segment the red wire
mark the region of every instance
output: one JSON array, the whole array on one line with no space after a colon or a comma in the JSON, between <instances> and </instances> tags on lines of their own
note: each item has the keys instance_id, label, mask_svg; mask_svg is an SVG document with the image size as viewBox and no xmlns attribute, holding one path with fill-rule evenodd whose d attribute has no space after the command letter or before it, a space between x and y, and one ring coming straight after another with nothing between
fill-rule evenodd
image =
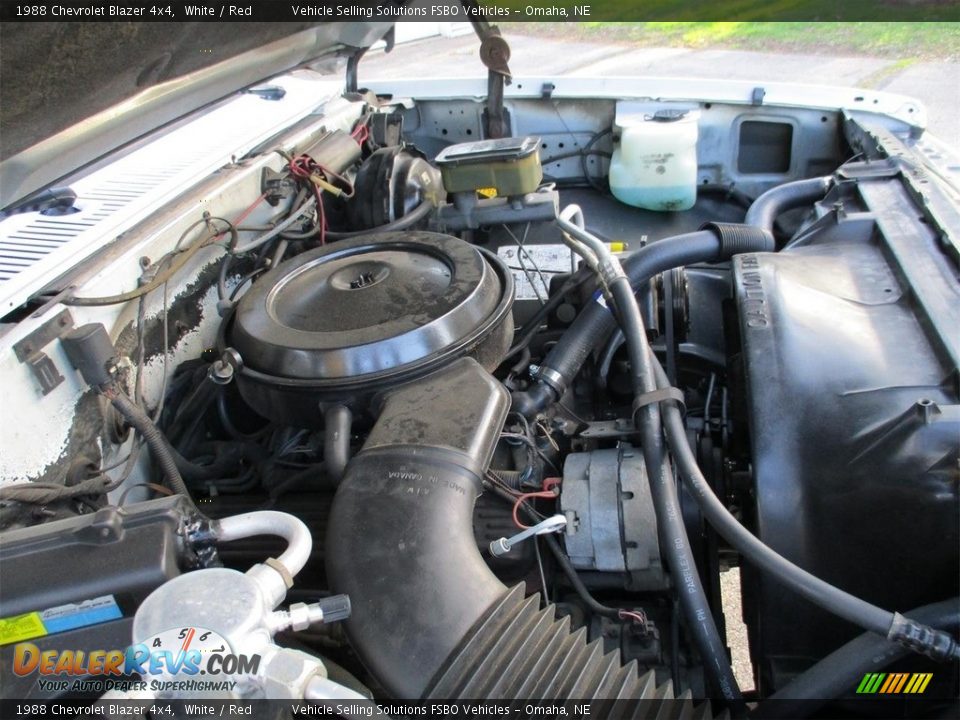
<instances>
[{"instance_id":1,"label":"red wire","mask_svg":"<svg viewBox=\"0 0 960 720\"><path fill-rule=\"evenodd\" d=\"M529 498L534 498L557 499L557 493L552 491L539 491L535 492L525 493L518 496L512 510L512 518L515 525L521 529L527 529L530 527L519 520L518 513L520 505Z\"/></svg>"},{"instance_id":2,"label":"red wire","mask_svg":"<svg viewBox=\"0 0 960 720\"><path fill-rule=\"evenodd\" d=\"M268 196L269 192L264 192L247 208L233 221L233 225L236 226L243 222L264 199Z\"/></svg>"},{"instance_id":3,"label":"red wire","mask_svg":"<svg viewBox=\"0 0 960 720\"><path fill-rule=\"evenodd\" d=\"M646 624L646 619L642 613L626 610L620 610L617 615L621 619L630 619L639 624L645 626Z\"/></svg>"},{"instance_id":4,"label":"red wire","mask_svg":"<svg viewBox=\"0 0 960 720\"><path fill-rule=\"evenodd\" d=\"M270 194L266 192L262 194L249 206L236 218L231 222L232 226L236 227L247 218L260 203ZM217 235L217 240L229 231L225 230Z\"/></svg>"},{"instance_id":5,"label":"red wire","mask_svg":"<svg viewBox=\"0 0 960 720\"><path fill-rule=\"evenodd\" d=\"M351 133L351 135L357 143L361 146L368 140L370 135L369 130L365 122L361 120L358 123Z\"/></svg>"},{"instance_id":6,"label":"red wire","mask_svg":"<svg viewBox=\"0 0 960 720\"><path fill-rule=\"evenodd\" d=\"M550 477L543 480L543 490L518 495L513 507L512 516L514 524L521 529L529 529L530 526L524 524L519 520L518 513L521 504L528 499L535 498L556 499L559 494L558 486L562 483L562 478L556 477ZM634 611L622 609L617 612L620 620L630 620L642 626L646 626L647 619L642 611Z\"/></svg>"},{"instance_id":7,"label":"red wire","mask_svg":"<svg viewBox=\"0 0 960 720\"><path fill-rule=\"evenodd\" d=\"M306 155L302 155L292 159L289 164L291 174L309 183L313 191L316 202L318 215L319 224L320 244L324 246L325 242L326 223L325 211L319 188L310 178L314 171L322 170L313 159Z\"/></svg>"}]
</instances>

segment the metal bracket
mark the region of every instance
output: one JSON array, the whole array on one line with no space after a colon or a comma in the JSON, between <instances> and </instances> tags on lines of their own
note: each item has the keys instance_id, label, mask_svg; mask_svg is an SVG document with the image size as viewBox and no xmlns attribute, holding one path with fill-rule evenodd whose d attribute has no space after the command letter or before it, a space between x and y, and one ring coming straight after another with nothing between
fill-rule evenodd
<instances>
[{"instance_id":1,"label":"metal bracket","mask_svg":"<svg viewBox=\"0 0 960 720\"><path fill-rule=\"evenodd\" d=\"M360 48L348 56L347 62L345 84L345 92L349 94L358 93L359 89L358 70L360 61L367 51L367 48ZM390 28L381 38L385 44L384 52L389 53L393 50L395 43L395 28L392 24Z\"/></svg>"},{"instance_id":2,"label":"metal bracket","mask_svg":"<svg viewBox=\"0 0 960 720\"><path fill-rule=\"evenodd\" d=\"M61 383L65 380L51 359L43 352L43 348L51 342L73 328L73 319L68 310L64 309L13 346L16 357L19 361L28 365L39 384L43 395L47 395Z\"/></svg>"},{"instance_id":3,"label":"metal bracket","mask_svg":"<svg viewBox=\"0 0 960 720\"><path fill-rule=\"evenodd\" d=\"M630 437L636 434L637 430L631 420L623 418L609 421L597 421L589 423L586 428L581 431L581 436L587 438L596 439L619 438Z\"/></svg>"},{"instance_id":4,"label":"metal bracket","mask_svg":"<svg viewBox=\"0 0 960 720\"><path fill-rule=\"evenodd\" d=\"M358 73L359 63L366 51L366 48L362 48L349 55L347 62L345 84L345 92L349 94L357 93L359 88Z\"/></svg>"}]
</instances>

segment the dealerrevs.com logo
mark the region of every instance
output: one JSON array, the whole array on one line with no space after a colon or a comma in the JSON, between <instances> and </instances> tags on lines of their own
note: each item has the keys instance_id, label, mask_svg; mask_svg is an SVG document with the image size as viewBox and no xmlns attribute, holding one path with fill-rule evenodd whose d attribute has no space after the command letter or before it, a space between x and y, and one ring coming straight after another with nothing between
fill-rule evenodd
<instances>
[{"instance_id":1,"label":"dealerrevs.com logo","mask_svg":"<svg viewBox=\"0 0 960 720\"><path fill-rule=\"evenodd\" d=\"M122 690L148 689L157 692L220 692L233 690L237 684L237 676L255 675L259 671L260 655L235 654L222 637L213 631L195 627L169 629L143 642L123 649L85 651L76 649L42 650L34 643L26 642L17 644L14 649L13 672L20 677L38 673L40 689L49 691L100 692L113 689ZM141 680L130 680L137 675Z\"/></svg>"}]
</instances>

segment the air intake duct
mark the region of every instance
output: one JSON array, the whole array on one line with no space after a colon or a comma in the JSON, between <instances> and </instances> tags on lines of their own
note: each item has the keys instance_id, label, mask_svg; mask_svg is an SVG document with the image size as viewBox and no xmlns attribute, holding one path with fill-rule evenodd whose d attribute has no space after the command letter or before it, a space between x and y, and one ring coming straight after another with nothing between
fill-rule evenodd
<instances>
[{"instance_id":1,"label":"air intake duct","mask_svg":"<svg viewBox=\"0 0 960 720\"><path fill-rule=\"evenodd\" d=\"M353 646L376 679L396 698L608 698L658 700L673 696L669 685L656 687L651 674L639 677L635 664L622 666L616 653L604 654L601 642L587 643L584 629L571 633L568 619L555 621L552 606L540 611L536 597L525 599L522 586L508 589L491 572L480 555L472 531L473 507L510 404L508 392L475 361L466 357L429 376L393 390L385 399L377 422L361 452L350 461L334 501L327 541L328 572L334 592L350 595L353 611L346 628Z\"/></svg>"}]
</instances>

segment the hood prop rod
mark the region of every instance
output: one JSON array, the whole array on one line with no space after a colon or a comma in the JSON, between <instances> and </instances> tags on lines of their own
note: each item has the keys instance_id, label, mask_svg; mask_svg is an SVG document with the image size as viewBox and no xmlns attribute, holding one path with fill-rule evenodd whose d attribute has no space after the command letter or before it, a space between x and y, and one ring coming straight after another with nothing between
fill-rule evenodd
<instances>
[{"instance_id":1,"label":"hood prop rod","mask_svg":"<svg viewBox=\"0 0 960 720\"><path fill-rule=\"evenodd\" d=\"M487 106L484 112L485 135L491 140L509 136L509 125L503 105L504 87L510 84L512 76L508 66L510 51L508 43L501 35L499 28L491 25L484 19L476 0L460 0L462 5L472 19L471 23L476 34L481 41L480 59L488 69L488 85Z\"/></svg>"}]
</instances>

